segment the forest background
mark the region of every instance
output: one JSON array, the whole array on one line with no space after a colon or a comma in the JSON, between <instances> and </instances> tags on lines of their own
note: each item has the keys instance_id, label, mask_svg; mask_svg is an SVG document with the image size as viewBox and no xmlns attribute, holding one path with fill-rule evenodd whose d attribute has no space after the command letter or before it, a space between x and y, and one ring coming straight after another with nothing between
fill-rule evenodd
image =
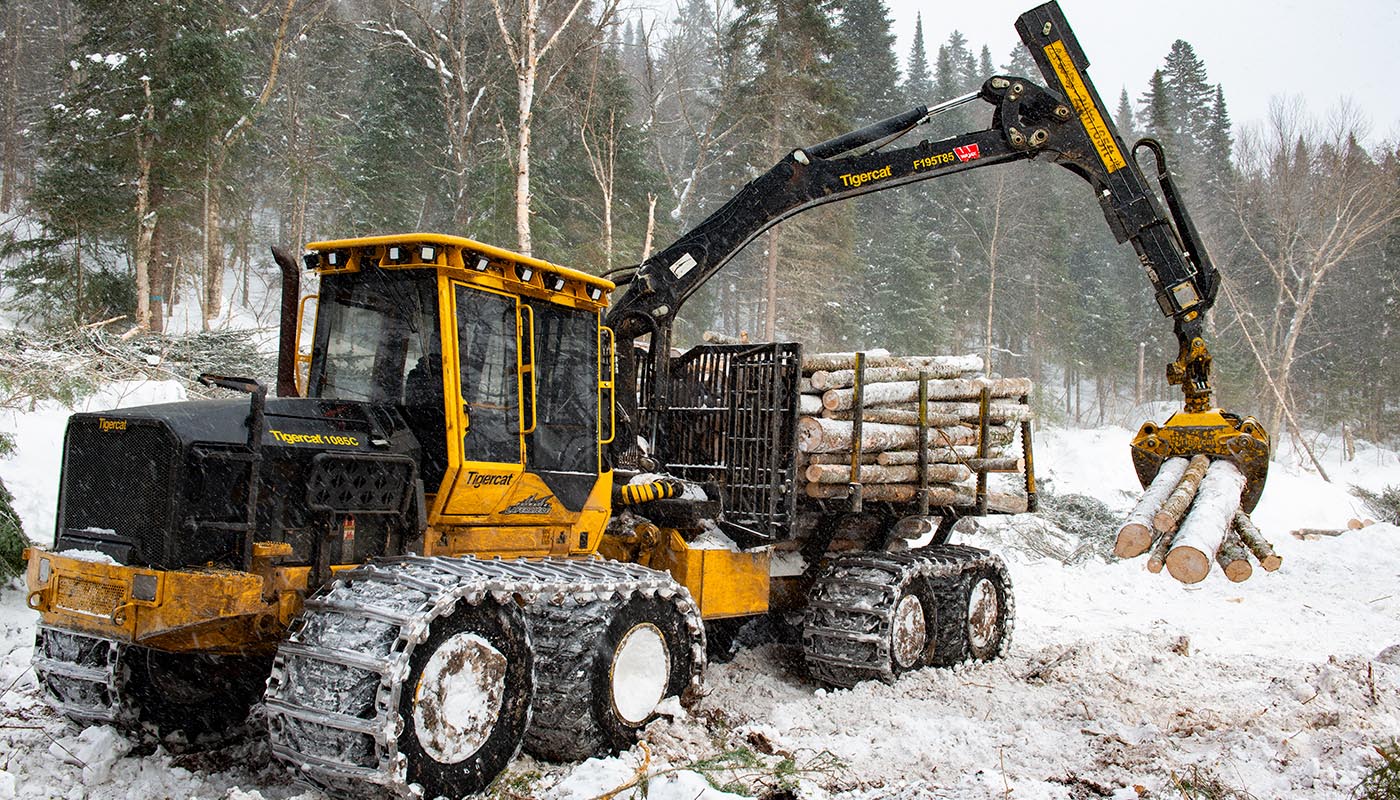
<instances>
[{"instance_id":1,"label":"forest background","mask_svg":"<svg viewBox=\"0 0 1400 800\"><path fill-rule=\"evenodd\" d=\"M1043 80L1023 49L997 54L953 31L916 30L910 52L899 53L882 0L686 0L661 24L608 0L12 0L0 6L0 213L6 220L0 288L12 317L33 328L79 327L119 316L159 333L178 303L195 304L205 329L224 326L277 279L266 245L296 248L311 240L418 230L464 235L598 274L634 263L702 219L787 152L901 111L974 91L993 73ZM1063 169L1024 163L948 177L808 212L757 240L690 302L677 329L678 343L696 343L705 329L802 341L810 348L984 353L996 372L1034 377L1043 414L1084 424L1127 423L1131 406L1177 396L1160 374L1176 344L1129 246L1116 244L1087 185ZM1236 130L1221 86L1187 41L1177 40L1152 76L1093 75L1126 143L1147 135L1162 140L1224 282L1211 324L1219 403L1259 415L1275 434L1342 427L1381 442L1400 436L1400 142L1368 143L1364 110L1344 103L1317 116L1295 98L1275 97L1268 120ZM975 103L942 115L914 136L935 139L989 126L991 108Z\"/></svg>"}]
</instances>

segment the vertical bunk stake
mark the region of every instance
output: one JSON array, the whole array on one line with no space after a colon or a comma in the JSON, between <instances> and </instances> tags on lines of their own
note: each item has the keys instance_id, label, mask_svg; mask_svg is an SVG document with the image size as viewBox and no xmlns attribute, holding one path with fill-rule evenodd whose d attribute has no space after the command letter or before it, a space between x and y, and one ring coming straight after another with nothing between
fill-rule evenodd
<instances>
[{"instance_id":1,"label":"vertical bunk stake","mask_svg":"<svg viewBox=\"0 0 1400 800\"><path fill-rule=\"evenodd\" d=\"M987 476L985 461L989 456L988 438L989 426L990 387L984 386L981 391L979 402L979 429L978 456L982 461L977 471L976 496L977 515L986 515L988 507Z\"/></svg>"},{"instance_id":2,"label":"vertical bunk stake","mask_svg":"<svg viewBox=\"0 0 1400 800\"><path fill-rule=\"evenodd\" d=\"M854 382L853 394L854 398L852 438L852 448L849 479L850 493L850 509L852 513L861 513L863 509L863 494L859 476L860 463L862 458L862 450L861 441L862 437L865 354L858 351L855 355Z\"/></svg>"},{"instance_id":3,"label":"vertical bunk stake","mask_svg":"<svg viewBox=\"0 0 1400 800\"><path fill-rule=\"evenodd\" d=\"M918 381L918 454L917 459L919 479L919 516L927 517L929 513L928 446L928 417L927 413L928 391L928 371L920 370Z\"/></svg>"},{"instance_id":4,"label":"vertical bunk stake","mask_svg":"<svg viewBox=\"0 0 1400 800\"><path fill-rule=\"evenodd\" d=\"M1027 511L1032 513L1038 511L1038 502L1032 449L1031 420L1027 418L1021 422L1021 429L1025 474L1025 484L1027 500ZM1028 394L1021 396L1020 402L1029 408L1030 398Z\"/></svg>"}]
</instances>

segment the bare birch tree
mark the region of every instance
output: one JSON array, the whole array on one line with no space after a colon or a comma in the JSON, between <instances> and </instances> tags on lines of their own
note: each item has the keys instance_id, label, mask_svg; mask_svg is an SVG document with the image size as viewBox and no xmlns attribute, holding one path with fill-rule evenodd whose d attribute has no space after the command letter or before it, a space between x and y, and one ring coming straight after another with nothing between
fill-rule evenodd
<instances>
[{"instance_id":1,"label":"bare birch tree","mask_svg":"<svg viewBox=\"0 0 1400 800\"><path fill-rule=\"evenodd\" d=\"M533 248L530 220L531 192L531 153L535 106L553 87L556 81L583 50L596 46L601 39L600 32L613 20L619 0L603 0L590 23L589 35L576 36L573 48L566 47L556 58L549 58L561 41L561 37L587 5L585 0L490 0L502 41L510 58L517 84L517 107L514 154L515 179L515 211L518 251L529 256Z\"/></svg>"},{"instance_id":2,"label":"bare birch tree","mask_svg":"<svg viewBox=\"0 0 1400 800\"><path fill-rule=\"evenodd\" d=\"M1344 104L1321 125L1308 116L1300 100L1275 100L1265 126L1245 130L1236 151L1240 178L1232 205L1243 239L1243 259L1258 269L1257 281L1266 291L1256 291L1244 312L1263 333L1257 358L1266 380L1275 387L1268 419L1270 429L1277 430L1292 403L1291 380L1320 290L1341 265L1380 243L1384 232L1400 218L1400 202L1395 175L1387 175L1360 144L1366 132L1355 108Z\"/></svg>"}]
</instances>

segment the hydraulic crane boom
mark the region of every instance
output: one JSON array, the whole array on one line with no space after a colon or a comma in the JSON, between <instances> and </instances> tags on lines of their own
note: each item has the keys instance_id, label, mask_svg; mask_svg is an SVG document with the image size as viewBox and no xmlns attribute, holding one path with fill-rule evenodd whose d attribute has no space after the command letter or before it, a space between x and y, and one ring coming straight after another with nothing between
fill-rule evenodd
<instances>
[{"instance_id":1,"label":"hydraulic crane boom","mask_svg":"<svg viewBox=\"0 0 1400 800\"><path fill-rule=\"evenodd\" d=\"M941 104L916 108L814 146L792 150L767 172L749 183L714 213L618 281L631 285L606 318L619 337L619 372L624 386L635 385L634 339L651 334L651 408L666 409L672 322L686 300L751 240L776 223L809 208L897 186L1006 162L1033 159L1059 164L1089 183L1117 240L1131 243L1154 289L1161 312L1172 319L1179 346L1178 358L1167 366L1168 382L1182 386L1186 411L1175 424L1145 425L1133 445L1138 475L1146 484L1166 457L1203 452L1237 461L1248 478L1245 507L1252 508L1262 490L1269 444L1257 422L1211 410L1210 355L1203 337L1204 315L1215 301L1219 277L1174 189L1160 144L1150 139L1137 144L1153 151L1169 215L1130 152L1125 148L1085 70L1089 63L1056 2L1050 2L1022 14L1015 26L1044 76L1044 86L1022 76L994 76L985 81L979 91ZM993 107L991 125L983 130L895 149L884 148L945 110L980 99ZM627 434L637 415L630 392L622 392L622 431ZM621 434L618 446L628 448L635 438Z\"/></svg>"}]
</instances>

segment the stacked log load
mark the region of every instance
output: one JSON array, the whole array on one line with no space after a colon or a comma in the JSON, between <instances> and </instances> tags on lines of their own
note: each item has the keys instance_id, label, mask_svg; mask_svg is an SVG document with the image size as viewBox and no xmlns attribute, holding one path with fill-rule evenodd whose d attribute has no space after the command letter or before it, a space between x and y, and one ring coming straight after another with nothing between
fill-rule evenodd
<instances>
[{"instance_id":1,"label":"stacked log load","mask_svg":"<svg viewBox=\"0 0 1400 800\"><path fill-rule=\"evenodd\" d=\"M879 350L863 353L859 366L856 353L823 353L804 356L797 438L799 457L797 476L800 494L817 499L847 498L851 493L851 482L860 483L862 500L901 503L917 502L923 484L920 468L921 448L926 466L929 506L971 506L977 504L977 480L989 472L1022 472L1025 462L1015 445L1017 427L1033 418L1027 399L1032 387L1030 379L983 376L983 360L977 356L895 356ZM995 493L990 502L1004 510L1024 509L1027 498ZM920 442L921 381L924 407L923 438ZM985 422L981 414L984 389L989 398Z\"/></svg>"},{"instance_id":2,"label":"stacked log load","mask_svg":"<svg viewBox=\"0 0 1400 800\"><path fill-rule=\"evenodd\" d=\"M1283 562L1239 504L1246 479L1233 463L1197 454L1191 458L1168 458L1122 525L1115 544L1115 554L1121 558L1131 558L1150 552L1146 568L1156 574L1164 568L1177 580L1189 584L1200 582L1209 574L1212 561L1218 564L1230 582L1243 582L1253 574L1252 556L1266 572L1277 570Z\"/></svg>"}]
</instances>

